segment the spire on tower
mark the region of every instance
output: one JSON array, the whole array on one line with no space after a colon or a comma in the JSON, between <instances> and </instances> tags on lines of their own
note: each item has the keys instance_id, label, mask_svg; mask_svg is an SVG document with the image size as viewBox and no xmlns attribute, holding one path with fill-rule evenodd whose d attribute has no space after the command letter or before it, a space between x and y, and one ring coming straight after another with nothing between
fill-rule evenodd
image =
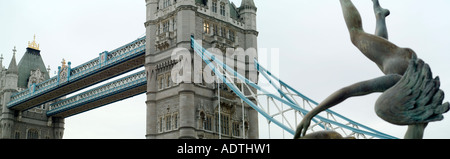
<instances>
[{"instance_id":1,"label":"spire on tower","mask_svg":"<svg viewBox=\"0 0 450 159\"><path fill-rule=\"evenodd\" d=\"M242 0L240 8L242 9L246 8L244 9L254 9L256 10L257 8L253 0Z\"/></svg>"},{"instance_id":2,"label":"spire on tower","mask_svg":"<svg viewBox=\"0 0 450 159\"><path fill-rule=\"evenodd\" d=\"M13 47L15 48L11 51L13 51L13 55L15 55L17 51L16 48L16 46Z\"/></svg>"},{"instance_id":3,"label":"spire on tower","mask_svg":"<svg viewBox=\"0 0 450 159\"><path fill-rule=\"evenodd\" d=\"M16 47L14 47L13 51L12 49L13 53L13 56L7 71L6 74L18 74L18 70L15 57L17 49L16 51Z\"/></svg>"}]
</instances>

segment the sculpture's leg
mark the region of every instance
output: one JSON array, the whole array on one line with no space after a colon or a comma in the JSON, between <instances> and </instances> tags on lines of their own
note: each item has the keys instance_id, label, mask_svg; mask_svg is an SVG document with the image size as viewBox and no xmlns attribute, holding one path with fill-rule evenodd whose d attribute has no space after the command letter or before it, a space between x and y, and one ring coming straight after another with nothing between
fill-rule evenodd
<instances>
[{"instance_id":1,"label":"sculpture's leg","mask_svg":"<svg viewBox=\"0 0 450 159\"><path fill-rule=\"evenodd\" d=\"M373 1L373 5L376 18L376 26L375 35L388 39L388 33L386 23L386 17L389 16L390 12L388 9L385 9L380 6L379 1L380 0L371 0Z\"/></svg>"},{"instance_id":2,"label":"sculpture's leg","mask_svg":"<svg viewBox=\"0 0 450 159\"><path fill-rule=\"evenodd\" d=\"M410 125L409 124L408 129L404 137L404 139L422 139L423 137L424 131L426 127L429 124L427 123L423 124L420 124Z\"/></svg>"},{"instance_id":3,"label":"sculpture's leg","mask_svg":"<svg viewBox=\"0 0 450 159\"><path fill-rule=\"evenodd\" d=\"M341 5L345 20L347 27L350 32L353 38L353 34L357 34L357 33L362 31L363 33L363 29L361 17L358 11L351 1L352 0L340 0Z\"/></svg>"},{"instance_id":4,"label":"sculpture's leg","mask_svg":"<svg viewBox=\"0 0 450 159\"><path fill-rule=\"evenodd\" d=\"M396 75L390 74L392 75L388 75L370 80L357 83L347 87L341 89L337 91L328 97L316 107L312 110L306 115L304 117L302 121L298 126L294 138L297 139L305 135L311 119L315 116L321 112L334 106L342 102L351 97L361 96L377 92L383 92L395 85L401 78L401 75Z\"/></svg>"},{"instance_id":5,"label":"sculpture's leg","mask_svg":"<svg viewBox=\"0 0 450 159\"><path fill-rule=\"evenodd\" d=\"M364 32L362 25L361 17L358 11L353 4L351 0L340 0L341 5L347 27L350 34L352 43L368 58L372 61L376 63L380 68L386 58L388 58L393 54L399 52L401 48L390 42L386 39L381 37ZM382 70L385 74L394 73L392 72L386 71Z\"/></svg>"}]
</instances>

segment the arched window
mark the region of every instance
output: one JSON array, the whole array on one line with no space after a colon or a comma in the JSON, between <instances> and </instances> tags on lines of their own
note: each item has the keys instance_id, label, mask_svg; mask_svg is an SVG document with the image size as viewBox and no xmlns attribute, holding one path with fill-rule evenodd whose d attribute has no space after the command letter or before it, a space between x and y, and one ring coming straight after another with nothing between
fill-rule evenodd
<instances>
[{"instance_id":1,"label":"arched window","mask_svg":"<svg viewBox=\"0 0 450 159\"><path fill-rule=\"evenodd\" d=\"M205 21L204 24L204 33L206 34L210 34L210 24L209 23Z\"/></svg>"},{"instance_id":2,"label":"arched window","mask_svg":"<svg viewBox=\"0 0 450 159\"><path fill-rule=\"evenodd\" d=\"M18 131L15 132L15 137L13 138L17 139L20 139L20 132Z\"/></svg>"},{"instance_id":3,"label":"arched window","mask_svg":"<svg viewBox=\"0 0 450 159\"><path fill-rule=\"evenodd\" d=\"M165 118L166 127L166 131L169 131L173 129L171 129L172 127L172 119L170 115L167 115Z\"/></svg>"},{"instance_id":4,"label":"arched window","mask_svg":"<svg viewBox=\"0 0 450 159\"><path fill-rule=\"evenodd\" d=\"M219 113L216 113L215 118L215 126L216 132L219 132L219 128L220 126L220 131L222 135L230 135L230 119L230 115L222 113L221 112L220 118L220 122L219 119Z\"/></svg>"},{"instance_id":5,"label":"arched window","mask_svg":"<svg viewBox=\"0 0 450 159\"><path fill-rule=\"evenodd\" d=\"M159 132L163 132L163 117L160 117L158 122L159 126Z\"/></svg>"},{"instance_id":6,"label":"arched window","mask_svg":"<svg viewBox=\"0 0 450 159\"><path fill-rule=\"evenodd\" d=\"M158 89L160 90L164 88L164 76L163 75L159 75L157 79L158 83Z\"/></svg>"},{"instance_id":7,"label":"arched window","mask_svg":"<svg viewBox=\"0 0 450 159\"><path fill-rule=\"evenodd\" d=\"M212 12L217 13L217 0L213 0L212 3Z\"/></svg>"},{"instance_id":8,"label":"arched window","mask_svg":"<svg viewBox=\"0 0 450 159\"><path fill-rule=\"evenodd\" d=\"M27 133L27 139L38 139L39 138L39 134L37 130L35 129L29 129Z\"/></svg>"},{"instance_id":9,"label":"arched window","mask_svg":"<svg viewBox=\"0 0 450 159\"><path fill-rule=\"evenodd\" d=\"M163 7L161 8L165 8L171 5L171 0L164 0L163 3Z\"/></svg>"},{"instance_id":10,"label":"arched window","mask_svg":"<svg viewBox=\"0 0 450 159\"><path fill-rule=\"evenodd\" d=\"M226 14L225 7L225 3L221 3L220 6L220 14L223 16L227 15Z\"/></svg>"}]
</instances>

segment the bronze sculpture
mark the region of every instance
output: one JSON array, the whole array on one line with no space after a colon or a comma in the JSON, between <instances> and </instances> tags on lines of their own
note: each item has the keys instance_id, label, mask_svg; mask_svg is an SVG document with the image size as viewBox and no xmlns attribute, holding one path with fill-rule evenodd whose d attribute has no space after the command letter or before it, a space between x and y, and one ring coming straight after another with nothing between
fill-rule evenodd
<instances>
[{"instance_id":1,"label":"bronze sculpture","mask_svg":"<svg viewBox=\"0 0 450 159\"><path fill-rule=\"evenodd\" d=\"M380 5L378 0L373 0L374 9L377 20L375 35L367 33L363 30L361 16L351 0L340 0L341 5L344 17L352 42L363 54L377 65L385 75L374 79L357 83L339 90L331 95L306 115L298 126L294 138L299 138L305 135L312 118L321 112L338 104L351 97L360 96L378 92L384 92L378 99L375 105L375 110L378 116L387 122L398 125L408 125L408 129L404 138L411 139L423 138L423 132L429 122L438 121L443 119L442 115L450 109L449 102L442 104L444 97L443 91L439 89L440 86L439 77L433 79L429 66L419 59L416 54L412 49L399 47L388 40L388 33L385 19L390 13L388 9L383 9Z\"/></svg>"}]
</instances>

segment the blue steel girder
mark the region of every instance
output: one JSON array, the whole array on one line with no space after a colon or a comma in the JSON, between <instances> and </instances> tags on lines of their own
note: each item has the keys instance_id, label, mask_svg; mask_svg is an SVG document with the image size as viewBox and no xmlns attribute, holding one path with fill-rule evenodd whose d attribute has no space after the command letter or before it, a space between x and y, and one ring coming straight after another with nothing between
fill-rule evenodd
<instances>
[{"instance_id":1,"label":"blue steel girder","mask_svg":"<svg viewBox=\"0 0 450 159\"><path fill-rule=\"evenodd\" d=\"M117 49L110 52L106 52L100 53L100 56L81 65L74 68L71 68L69 63L68 70L68 75L63 79L59 75L41 83L35 85L23 91L17 93L12 96L10 102L6 105L10 109L23 111L53 100L93 85L120 75L138 68L144 66L145 60L145 37L142 37Z\"/></svg>"},{"instance_id":2,"label":"blue steel girder","mask_svg":"<svg viewBox=\"0 0 450 159\"><path fill-rule=\"evenodd\" d=\"M322 125L322 123L317 122L320 121L338 126L354 132L356 133L369 135L375 137L385 139L396 139L396 137L386 134L366 126L350 119L334 111L327 109L325 112L342 120L343 121L347 122L347 124L343 124L323 117L319 115L312 119L317 124L324 129L328 129ZM309 98L297 91L274 75L269 71L260 65L256 59L254 61L257 69L261 74L265 75L264 77L271 83L275 81L279 83L280 86L282 86L288 90L293 92L296 95L306 101L313 104L315 106L319 105L319 103ZM291 105L287 105L300 112L301 112L305 115L308 111L302 108L298 107L292 107ZM276 87L278 92L287 98L287 96L284 92L279 89L281 87ZM353 127L359 127L357 129ZM348 125L354 126L352 127Z\"/></svg>"},{"instance_id":3,"label":"blue steel girder","mask_svg":"<svg viewBox=\"0 0 450 159\"><path fill-rule=\"evenodd\" d=\"M112 103L135 96L146 92L147 77L145 71L140 71L140 72L130 75L114 81L108 83L98 87L84 92L63 100L50 105L49 111L47 112L47 116L61 117L65 118Z\"/></svg>"},{"instance_id":4,"label":"blue steel girder","mask_svg":"<svg viewBox=\"0 0 450 159\"><path fill-rule=\"evenodd\" d=\"M215 74L220 79L244 101L269 121L275 124L283 129L293 135L295 131L281 122L274 118L262 109L239 90L236 85L224 76L212 62L213 60L217 65L219 67L223 67L222 71L223 70L230 72L230 74L234 74L237 78L246 84L246 85L254 88L266 95L266 96L284 104L295 110L305 115L309 111L304 109L299 106L277 86L271 82L279 82L280 85L295 93L304 100L312 103L317 105L318 103L308 98L291 87L276 77L268 71L259 65L259 64L255 59L255 64L258 72L263 74L263 75L272 85L278 92L279 95L273 94L254 83L238 73L234 69L223 63L205 49L195 41L194 37L191 37L191 46L194 51L198 54L211 69ZM391 139L396 137L385 134L375 130L351 120L331 110L327 110L326 112L341 119L347 123L343 123L323 117L319 115L315 116L314 123L320 121L324 123L335 125L343 129L349 130L356 134L360 134L367 135L378 138L387 139ZM275 81L269 79L274 77ZM349 122L352 126L348 125ZM320 126L325 129L327 128ZM354 126L358 128L352 127Z\"/></svg>"}]
</instances>

